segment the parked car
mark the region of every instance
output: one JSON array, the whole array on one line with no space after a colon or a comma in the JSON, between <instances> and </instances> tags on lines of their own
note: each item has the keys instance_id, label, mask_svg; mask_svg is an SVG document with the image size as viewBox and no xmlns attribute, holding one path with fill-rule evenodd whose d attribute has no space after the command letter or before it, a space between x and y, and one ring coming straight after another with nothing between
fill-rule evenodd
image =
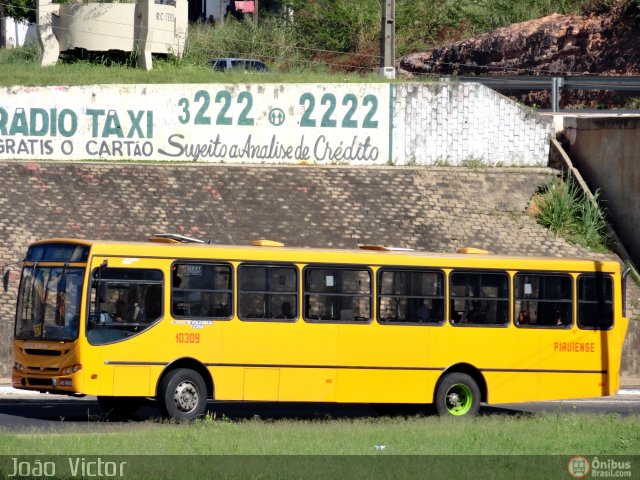
<instances>
[{"instance_id":1,"label":"parked car","mask_svg":"<svg viewBox=\"0 0 640 480\"><path fill-rule=\"evenodd\" d=\"M269 71L267 67L262 61L256 59L234 58L214 58L209 60L209 64L217 71L238 70L263 72Z\"/></svg>"}]
</instances>

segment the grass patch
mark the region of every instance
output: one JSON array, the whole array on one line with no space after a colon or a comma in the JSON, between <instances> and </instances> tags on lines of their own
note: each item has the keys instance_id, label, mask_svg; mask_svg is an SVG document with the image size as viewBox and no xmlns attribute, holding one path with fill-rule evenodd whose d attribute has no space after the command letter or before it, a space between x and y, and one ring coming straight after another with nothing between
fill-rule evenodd
<instances>
[{"instance_id":1,"label":"grass patch","mask_svg":"<svg viewBox=\"0 0 640 480\"><path fill-rule=\"evenodd\" d=\"M590 415L559 413L544 415L520 416L483 416L465 420L435 417L391 417L327 420L283 420L271 421L258 419L231 421L208 418L188 425L163 424L148 422L124 432L121 426L98 428L91 424L63 433L50 434L5 432L1 436L0 455L26 455L35 452L44 455L140 455L144 454L177 455L375 455L382 453L396 455L569 455L579 454L628 455L640 451L640 416Z\"/></svg>"},{"instance_id":2,"label":"grass patch","mask_svg":"<svg viewBox=\"0 0 640 480\"><path fill-rule=\"evenodd\" d=\"M198 84L210 83L214 84L279 83L384 83L390 81L374 73L365 75L349 74L298 72L300 73L269 72L265 73L251 72L216 72L205 66L186 65L176 68L172 61L155 59L153 71L147 72L136 68L119 65L104 66L84 62L69 64L62 63L52 67L43 68L36 64L14 64L9 68L3 68L3 64L0 60L0 86L10 87L15 86L80 85L111 84Z\"/></svg>"},{"instance_id":3,"label":"grass patch","mask_svg":"<svg viewBox=\"0 0 640 480\"><path fill-rule=\"evenodd\" d=\"M43 68L35 63L24 62L11 64L9 69L0 59L0 86L12 87L17 86L78 85L113 84L190 84L210 83L214 84L267 83L378 83L388 81L379 75L334 74L330 73L314 74L305 71L298 74L288 74L281 72L217 72L205 66L187 65L176 68L172 60L159 60L155 59L153 70L149 72L124 65L97 65L86 62L62 63L55 66Z\"/></svg>"},{"instance_id":4,"label":"grass patch","mask_svg":"<svg viewBox=\"0 0 640 480\"><path fill-rule=\"evenodd\" d=\"M602 210L599 206L599 192L595 193L593 201L584 194L570 177L568 180L556 179L548 185L544 186L541 192L534 196L532 203L532 212L540 224L573 243L577 244L597 252L608 252L610 240L606 231L606 223Z\"/></svg>"}]
</instances>

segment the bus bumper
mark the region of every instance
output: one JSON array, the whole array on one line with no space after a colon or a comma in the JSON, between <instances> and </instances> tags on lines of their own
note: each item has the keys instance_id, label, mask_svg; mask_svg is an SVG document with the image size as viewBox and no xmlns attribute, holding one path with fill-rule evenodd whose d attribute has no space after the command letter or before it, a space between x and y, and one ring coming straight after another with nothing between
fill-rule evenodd
<instances>
[{"instance_id":1,"label":"bus bumper","mask_svg":"<svg viewBox=\"0 0 640 480\"><path fill-rule=\"evenodd\" d=\"M17 389L24 390L44 392L73 395L79 393L82 387L82 377L77 373L67 375L53 376L42 376L26 373L18 372L14 369L12 373L12 386Z\"/></svg>"}]
</instances>

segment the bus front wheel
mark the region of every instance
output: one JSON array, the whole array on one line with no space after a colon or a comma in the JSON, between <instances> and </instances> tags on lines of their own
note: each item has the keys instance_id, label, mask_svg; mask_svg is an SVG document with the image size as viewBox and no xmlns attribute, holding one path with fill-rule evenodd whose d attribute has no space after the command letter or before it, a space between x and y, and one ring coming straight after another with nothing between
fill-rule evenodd
<instances>
[{"instance_id":1,"label":"bus front wheel","mask_svg":"<svg viewBox=\"0 0 640 480\"><path fill-rule=\"evenodd\" d=\"M476 415L479 409L480 403L480 391L478 385L472 377L463 373L452 373L447 375L442 379L437 388L435 398L435 402L438 413L442 416L447 416L451 415L459 417L464 416L470 417Z\"/></svg>"},{"instance_id":2,"label":"bus front wheel","mask_svg":"<svg viewBox=\"0 0 640 480\"><path fill-rule=\"evenodd\" d=\"M206 407L207 391L205 383L201 376L195 371L188 369L177 369L168 373L161 382L159 399L162 410L168 416L178 421L189 421L200 417L204 412Z\"/></svg>"}]
</instances>

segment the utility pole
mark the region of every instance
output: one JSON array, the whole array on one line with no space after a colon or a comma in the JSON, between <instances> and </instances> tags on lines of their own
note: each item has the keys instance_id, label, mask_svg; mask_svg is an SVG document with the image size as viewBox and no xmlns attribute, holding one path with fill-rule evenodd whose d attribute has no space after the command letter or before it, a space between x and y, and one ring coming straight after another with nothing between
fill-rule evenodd
<instances>
[{"instance_id":1,"label":"utility pole","mask_svg":"<svg viewBox=\"0 0 640 480\"><path fill-rule=\"evenodd\" d=\"M381 54L380 74L388 78L395 78L395 0L382 0L382 20L380 44Z\"/></svg>"},{"instance_id":2,"label":"utility pole","mask_svg":"<svg viewBox=\"0 0 640 480\"><path fill-rule=\"evenodd\" d=\"M7 26L6 13L6 4L0 4L0 48L6 48L6 43L5 45L7 35L6 30Z\"/></svg>"}]
</instances>

